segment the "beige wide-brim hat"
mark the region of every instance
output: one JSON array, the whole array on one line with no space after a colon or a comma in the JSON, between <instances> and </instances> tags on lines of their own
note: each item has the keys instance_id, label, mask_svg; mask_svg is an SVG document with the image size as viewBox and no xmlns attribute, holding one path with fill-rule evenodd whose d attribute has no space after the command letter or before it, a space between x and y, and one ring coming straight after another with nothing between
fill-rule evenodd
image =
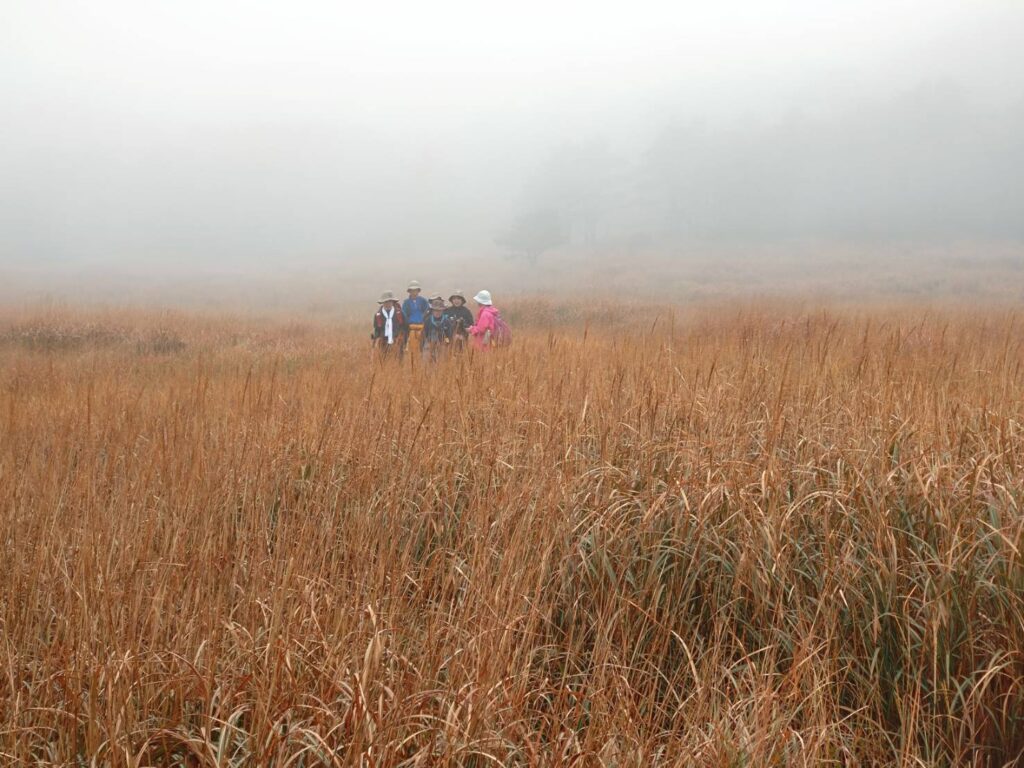
<instances>
[{"instance_id":1,"label":"beige wide-brim hat","mask_svg":"<svg viewBox=\"0 0 1024 768\"><path fill-rule=\"evenodd\" d=\"M444 300L439 298L435 298L430 300L430 306L429 304L431 310L444 310L446 307Z\"/></svg>"},{"instance_id":2,"label":"beige wide-brim hat","mask_svg":"<svg viewBox=\"0 0 1024 768\"><path fill-rule=\"evenodd\" d=\"M398 300L395 295L392 291L384 291L378 300L378 304L382 305L382 304L393 301L397 302Z\"/></svg>"},{"instance_id":3,"label":"beige wide-brim hat","mask_svg":"<svg viewBox=\"0 0 1024 768\"><path fill-rule=\"evenodd\" d=\"M480 290L474 297L474 301L481 305L490 306L492 305L492 301L490 292L486 290Z\"/></svg>"},{"instance_id":4,"label":"beige wide-brim hat","mask_svg":"<svg viewBox=\"0 0 1024 768\"><path fill-rule=\"evenodd\" d=\"M421 290L421 286L419 282L415 280L411 280L406 291Z\"/></svg>"},{"instance_id":5,"label":"beige wide-brim hat","mask_svg":"<svg viewBox=\"0 0 1024 768\"><path fill-rule=\"evenodd\" d=\"M466 301L464 293L461 289L458 289L452 293L449 297L449 302L451 302L456 298L462 299L463 303Z\"/></svg>"}]
</instances>

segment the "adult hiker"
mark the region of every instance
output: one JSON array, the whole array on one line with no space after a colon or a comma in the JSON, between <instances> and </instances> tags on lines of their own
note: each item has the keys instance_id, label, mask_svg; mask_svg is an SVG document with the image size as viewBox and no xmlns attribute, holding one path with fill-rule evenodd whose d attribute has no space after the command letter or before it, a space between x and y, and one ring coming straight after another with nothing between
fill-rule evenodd
<instances>
[{"instance_id":1,"label":"adult hiker","mask_svg":"<svg viewBox=\"0 0 1024 768\"><path fill-rule=\"evenodd\" d=\"M500 312L493 304L490 292L486 290L481 290L474 296L473 300L480 308L475 324L469 328L469 334L476 349L486 350L493 346L505 346L511 343L511 331L508 325L501 316Z\"/></svg>"},{"instance_id":2,"label":"adult hiker","mask_svg":"<svg viewBox=\"0 0 1024 768\"><path fill-rule=\"evenodd\" d=\"M420 295L421 287L418 281L412 280L407 288L408 298L402 303L402 310L409 327L409 343L414 350L419 351L423 322L429 310L429 302Z\"/></svg>"},{"instance_id":3,"label":"adult hiker","mask_svg":"<svg viewBox=\"0 0 1024 768\"><path fill-rule=\"evenodd\" d=\"M445 314L445 304L443 298L435 297L430 300L430 310L424 321L421 345L421 351L428 360L435 362L445 354L452 341L453 327L450 319Z\"/></svg>"},{"instance_id":4,"label":"adult hiker","mask_svg":"<svg viewBox=\"0 0 1024 768\"><path fill-rule=\"evenodd\" d=\"M382 358L396 353L400 358L408 337L408 324L405 316L400 307L397 299L392 291L383 292L378 301L379 308L375 314L373 323L372 344Z\"/></svg>"},{"instance_id":5,"label":"adult hiker","mask_svg":"<svg viewBox=\"0 0 1024 768\"><path fill-rule=\"evenodd\" d=\"M451 305L445 311L445 315L451 320L453 329L453 340L458 346L462 346L468 339L469 335L468 330L474 323L473 315L469 308L465 306L466 302L465 296L461 290L456 290L449 298Z\"/></svg>"}]
</instances>

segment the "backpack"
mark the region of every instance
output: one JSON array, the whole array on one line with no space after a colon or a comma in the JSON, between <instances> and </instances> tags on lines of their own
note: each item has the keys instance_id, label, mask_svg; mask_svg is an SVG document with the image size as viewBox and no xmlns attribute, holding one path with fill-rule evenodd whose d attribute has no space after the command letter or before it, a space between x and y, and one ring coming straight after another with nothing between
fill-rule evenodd
<instances>
[{"instance_id":1,"label":"backpack","mask_svg":"<svg viewBox=\"0 0 1024 768\"><path fill-rule=\"evenodd\" d=\"M512 342L512 333L509 325L500 314L495 314L493 320L494 324L494 328L491 333L490 342L493 346L500 347L509 346Z\"/></svg>"}]
</instances>

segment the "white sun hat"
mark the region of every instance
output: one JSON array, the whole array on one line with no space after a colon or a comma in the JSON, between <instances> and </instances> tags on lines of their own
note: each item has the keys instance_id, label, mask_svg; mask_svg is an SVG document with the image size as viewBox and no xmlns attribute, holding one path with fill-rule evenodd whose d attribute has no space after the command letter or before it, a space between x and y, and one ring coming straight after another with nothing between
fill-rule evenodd
<instances>
[{"instance_id":1,"label":"white sun hat","mask_svg":"<svg viewBox=\"0 0 1024 768\"><path fill-rule=\"evenodd\" d=\"M491 293L487 290L480 290L474 297L474 301L479 304L488 306L492 305Z\"/></svg>"}]
</instances>

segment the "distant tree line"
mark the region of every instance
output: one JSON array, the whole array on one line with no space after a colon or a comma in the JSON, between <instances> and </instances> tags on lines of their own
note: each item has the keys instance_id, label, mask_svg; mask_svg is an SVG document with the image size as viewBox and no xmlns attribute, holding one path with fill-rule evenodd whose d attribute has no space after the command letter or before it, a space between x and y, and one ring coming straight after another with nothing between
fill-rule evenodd
<instances>
[{"instance_id":1,"label":"distant tree line","mask_svg":"<svg viewBox=\"0 0 1024 768\"><path fill-rule=\"evenodd\" d=\"M627 238L668 244L694 238L746 238L829 237L852 238L1024 238L1024 94L1016 105L997 111L973 106L955 87L934 83L872 107L835 115L809 107L773 124L749 123L722 128L697 120L666 127L639 157L621 158L600 142L571 142L552 153L523 192L522 212L497 241L511 252L521 252L534 262L545 251L567 243L585 246Z\"/></svg>"}]
</instances>

